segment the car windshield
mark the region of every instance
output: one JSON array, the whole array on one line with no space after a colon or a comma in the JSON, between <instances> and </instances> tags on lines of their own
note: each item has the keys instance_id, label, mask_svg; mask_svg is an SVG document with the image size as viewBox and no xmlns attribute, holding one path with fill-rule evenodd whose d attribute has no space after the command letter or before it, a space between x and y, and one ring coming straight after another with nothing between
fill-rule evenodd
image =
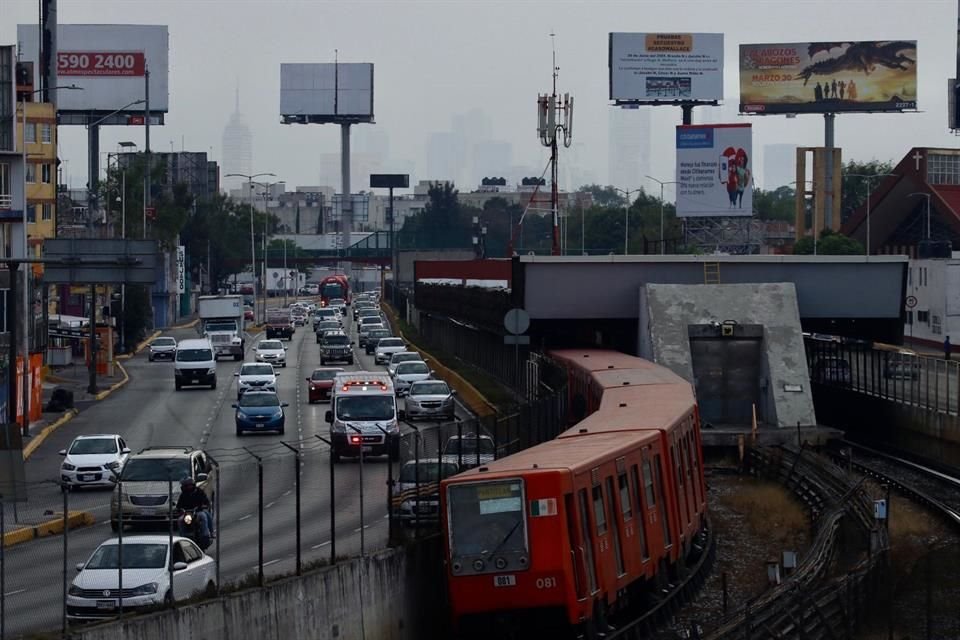
<instances>
[{"instance_id":1,"label":"car windshield","mask_svg":"<svg viewBox=\"0 0 960 640\"><path fill-rule=\"evenodd\" d=\"M338 397L336 401L336 414L338 419L363 421L374 420L392 420L395 416L395 401L393 395L369 395L349 397Z\"/></svg>"},{"instance_id":2,"label":"car windshield","mask_svg":"<svg viewBox=\"0 0 960 640\"><path fill-rule=\"evenodd\" d=\"M411 386L409 393L410 396L425 395L449 395L449 387L445 382L439 381L437 382L427 382L417 383Z\"/></svg>"},{"instance_id":3,"label":"car windshield","mask_svg":"<svg viewBox=\"0 0 960 640\"><path fill-rule=\"evenodd\" d=\"M435 482L439 479L443 479L449 477L458 473L458 464L449 462L441 463L426 461L422 461L418 464L404 464L401 470L399 482L404 483L416 483Z\"/></svg>"},{"instance_id":4,"label":"car windshield","mask_svg":"<svg viewBox=\"0 0 960 640\"><path fill-rule=\"evenodd\" d=\"M414 374L426 374L430 372L426 364L422 362L406 362L397 366L397 375Z\"/></svg>"},{"instance_id":5,"label":"car windshield","mask_svg":"<svg viewBox=\"0 0 960 640\"><path fill-rule=\"evenodd\" d=\"M349 344L349 338L345 335L330 335L323 338L323 343L327 345L331 345L338 346Z\"/></svg>"},{"instance_id":6,"label":"car windshield","mask_svg":"<svg viewBox=\"0 0 960 640\"><path fill-rule=\"evenodd\" d=\"M369 337L372 331L379 330L385 330L382 324L375 324L361 325L360 329L360 333L367 335Z\"/></svg>"},{"instance_id":7,"label":"car windshield","mask_svg":"<svg viewBox=\"0 0 960 640\"><path fill-rule=\"evenodd\" d=\"M337 369L331 369L327 370L319 369L312 373L311 379L321 381L333 380L338 373L343 370Z\"/></svg>"},{"instance_id":8,"label":"car windshield","mask_svg":"<svg viewBox=\"0 0 960 640\"><path fill-rule=\"evenodd\" d=\"M175 346L176 344L175 339L167 337L161 337L155 339L152 344L156 346Z\"/></svg>"},{"instance_id":9,"label":"car windshield","mask_svg":"<svg viewBox=\"0 0 960 640\"><path fill-rule=\"evenodd\" d=\"M231 321L220 321L218 322L208 322L206 325L206 331L236 331L237 327L235 322Z\"/></svg>"},{"instance_id":10,"label":"car windshield","mask_svg":"<svg viewBox=\"0 0 960 640\"><path fill-rule=\"evenodd\" d=\"M336 310L328 308L322 308L315 311L316 315L323 317L336 317Z\"/></svg>"},{"instance_id":11,"label":"car windshield","mask_svg":"<svg viewBox=\"0 0 960 640\"><path fill-rule=\"evenodd\" d=\"M240 372L240 376L267 375L273 375L274 371L272 366L268 364L251 364L243 366Z\"/></svg>"},{"instance_id":12,"label":"car windshield","mask_svg":"<svg viewBox=\"0 0 960 640\"><path fill-rule=\"evenodd\" d=\"M379 315L379 313L376 308L372 307L366 308L361 308L358 313L358 318L371 317L371 316L375 317Z\"/></svg>"},{"instance_id":13,"label":"car windshield","mask_svg":"<svg viewBox=\"0 0 960 640\"><path fill-rule=\"evenodd\" d=\"M167 555L167 545L163 544L131 543L124 543L122 551L123 561L123 567L131 569L153 569L165 567ZM103 544L92 555L83 568L93 570L118 569L120 552L118 544Z\"/></svg>"},{"instance_id":14,"label":"car windshield","mask_svg":"<svg viewBox=\"0 0 960 640\"><path fill-rule=\"evenodd\" d=\"M275 340L271 341L264 341L260 342L257 348L259 350L283 350L282 342Z\"/></svg>"},{"instance_id":15,"label":"car windshield","mask_svg":"<svg viewBox=\"0 0 960 640\"><path fill-rule=\"evenodd\" d=\"M124 481L163 481L172 480L178 483L181 479L190 476L191 471L189 459L136 458L132 458L124 465L121 477Z\"/></svg>"},{"instance_id":16,"label":"car windshield","mask_svg":"<svg viewBox=\"0 0 960 640\"><path fill-rule=\"evenodd\" d=\"M417 361L421 360L420 354L415 353L397 353L392 356L391 361L392 364L397 364L405 362L413 361Z\"/></svg>"},{"instance_id":17,"label":"car windshield","mask_svg":"<svg viewBox=\"0 0 960 640\"><path fill-rule=\"evenodd\" d=\"M378 345L384 346L383 345L382 341L379 341L381 339L389 336L390 334L389 330L385 329L373 329L368 332L368 338L378 339Z\"/></svg>"},{"instance_id":18,"label":"car windshield","mask_svg":"<svg viewBox=\"0 0 960 640\"><path fill-rule=\"evenodd\" d=\"M457 455L461 454L468 455L474 455L478 453L492 455L496 452L492 440L485 438L469 438L471 437L460 438L454 437L449 440L444 448L444 454L451 455Z\"/></svg>"},{"instance_id":19,"label":"car windshield","mask_svg":"<svg viewBox=\"0 0 960 640\"><path fill-rule=\"evenodd\" d=\"M83 438L75 441L68 451L69 454L74 455L109 454L118 452L117 441L113 438Z\"/></svg>"},{"instance_id":20,"label":"car windshield","mask_svg":"<svg viewBox=\"0 0 960 640\"><path fill-rule=\"evenodd\" d=\"M280 402L278 396L272 393L253 393L247 392L241 396L239 403L239 407L263 407L280 406Z\"/></svg>"},{"instance_id":21,"label":"car windshield","mask_svg":"<svg viewBox=\"0 0 960 640\"><path fill-rule=\"evenodd\" d=\"M522 480L509 480L450 485L448 492L450 519L450 540L453 556L476 555L486 555L496 551L511 552L526 551L526 535L524 521Z\"/></svg>"},{"instance_id":22,"label":"car windshield","mask_svg":"<svg viewBox=\"0 0 960 640\"><path fill-rule=\"evenodd\" d=\"M197 362L210 361L214 359L212 351L209 349L181 349L177 351L176 356L177 361L182 362Z\"/></svg>"},{"instance_id":23,"label":"car windshield","mask_svg":"<svg viewBox=\"0 0 960 640\"><path fill-rule=\"evenodd\" d=\"M378 346L383 348L390 347L403 347L405 346L402 339L398 338L384 338L379 341Z\"/></svg>"},{"instance_id":24,"label":"car windshield","mask_svg":"<svg viewBox=\"0 0 960 640\"><path fill-rule=\"evenodd\" d=\"M360 322L361 325L367 325L380 324L380 319L378 314L376 315L372 315L361 317Z\"/></svg>"},{"instance_id":25,"label":"car windshield","mask_svg":"<svg viewBox=\"0 0 960 640\"><path fill-rule=\"evenodd\" d=\"M318 326L319 329L324 330L335 330L340 329L340 324L336 321L322 321Z\"/></svg>"}]
</instances>

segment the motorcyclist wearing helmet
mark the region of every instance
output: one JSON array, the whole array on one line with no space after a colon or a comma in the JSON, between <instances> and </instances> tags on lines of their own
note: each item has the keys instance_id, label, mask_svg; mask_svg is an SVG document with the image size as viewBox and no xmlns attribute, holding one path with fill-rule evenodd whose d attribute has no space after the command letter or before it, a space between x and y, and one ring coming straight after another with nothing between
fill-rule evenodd
<instances>
[{"instance_id":1,"label":"motorcyclist wearing helmet","mask_svg":"<svg viewBox=\"0 0 960 640\"><path fill-rule=\"evenodd\" d=\"M196 510L196 516L200 522L200 539L209 539L211 534L210 517L210 502L205 492L197 488L194 479L186 476L181 482L181 492L176 505L177 509L183 511ZM179 534L183 537L189 537L189 529L182 514L178 520Z\"/></svg>"}]
</instances>

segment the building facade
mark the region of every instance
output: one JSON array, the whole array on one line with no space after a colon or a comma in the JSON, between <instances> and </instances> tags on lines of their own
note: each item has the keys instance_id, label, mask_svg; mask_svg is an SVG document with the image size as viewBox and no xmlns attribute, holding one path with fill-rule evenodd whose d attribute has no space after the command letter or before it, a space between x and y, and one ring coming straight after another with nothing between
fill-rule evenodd
<instances>
[{"instance_id":1,"label":"building facade","mask_svg":"<svg viewBox=\"0 0 960 640\"><path fill-rule=\"evenodd\" d=\"M57 160L57 134L55 106L50 103L21 102L18 112L22 118L22 108L26 106L26 131L23 130L23 120L18 118L17 132L18 140L26 145L26 188L27 208L26 212L28 243L32 257L40 257L44 239L56 237L57 182L56 178Z\"/></svg>"}]
</instances>

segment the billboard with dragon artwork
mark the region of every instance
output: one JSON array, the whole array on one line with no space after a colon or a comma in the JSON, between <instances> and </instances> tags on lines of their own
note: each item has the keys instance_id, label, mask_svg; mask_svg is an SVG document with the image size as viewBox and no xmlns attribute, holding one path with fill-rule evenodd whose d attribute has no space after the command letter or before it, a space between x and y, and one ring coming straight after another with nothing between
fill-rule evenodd
<instances>
[{"instance_id":1,"label":"billboard with dragon artwork","mask_svg":"<svg viewBox=\"0 0 960 640\"><path fill-rule=\"evenodd\" d=\"M762 114L892 111L917 109L917 55L916 41L862 41L779 44L756 44L740 45L740 112Z\"/></svg>"}]
</instances>

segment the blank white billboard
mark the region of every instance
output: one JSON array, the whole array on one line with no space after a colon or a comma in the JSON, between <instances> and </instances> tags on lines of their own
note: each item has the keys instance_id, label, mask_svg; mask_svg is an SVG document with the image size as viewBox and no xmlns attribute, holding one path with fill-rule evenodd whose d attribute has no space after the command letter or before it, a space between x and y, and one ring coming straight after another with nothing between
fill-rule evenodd
<instances>
[{"instance_id":1,"label":"blank white billboard","mask_svg":"<svg viewBox=\"0 0 960 640\"><path fill-rule=\"evenodd\" d=\"M723 99L723 34L694 33L609 33L609 96L611 100L650 102L716 101Z\"/></svg>"},{"instance_id":2,"label":"blank white billboard","mask_svg":"<svg viewBox=\"0 0 960 640\"><path fill-rule=\"evenodd\" d=\"M111 112L125 107L131 103L145 98L144 69L150 69L150 111L158 113L167 113L169 101L169 35L167 25L74 25L58 24L57 39L57 76L59 85L77 85L82 91L59 90L56 96L58 111L62 113L79 112ZM40 88L38 52L38 27L34 24L20 24L16 29L23 61L34 62L34 87ZM137 105L126 110L139 113L143 111L143 105Z\"/></svg>"},{"instance_id":3,"label":"blank white billboard","mask_svg":"<svg viewBox=\"0 0 960 640\"><path fill-rule=\"evenodd\" d=\"M290 117L300 116L329 119L341 118L373 121L373 63L282 63L281 71L280 115Z\"/></svg>"}]
</instances>

